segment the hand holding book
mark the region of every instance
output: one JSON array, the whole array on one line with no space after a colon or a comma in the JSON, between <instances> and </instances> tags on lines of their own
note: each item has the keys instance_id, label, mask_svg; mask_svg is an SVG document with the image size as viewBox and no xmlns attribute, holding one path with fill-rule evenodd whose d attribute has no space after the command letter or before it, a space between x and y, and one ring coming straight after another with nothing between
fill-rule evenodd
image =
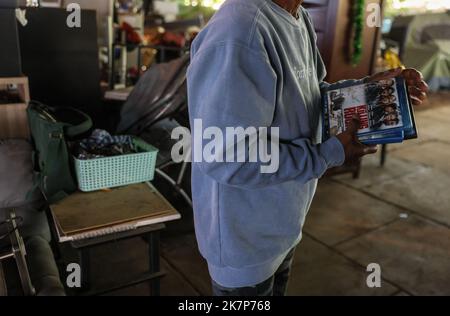
<instances>
[{"instance_id":1,"label":"hand holding book","mask_svg":"<svg viewBox=\"0 0 450 316\"><path fill-rule=\"evenodd\" d=\"M323 119L323 141L351 129L352 118L355 114L361 120L356 134L358 141L366 145L375 145L391 143L400 143L409 139L417 138L418 134L414 116L413 104L420 105L425 99L428 88L421 75L418 71L411 69L403 70L399 68L387 72L376 74L364 82L329 85L323 96L323 104L324 108Z\"/></svg>"},{"instance_id":2,"label":"hand holding book","mask_svg":"<svg viewBox=\"0 0 450 316\"><path fill-rule=\"evenodd\" d=\"M398 69L392 69L388 71L375 74L368 79L368 82L373 82L383 80L392 79L399 76L403 78L407 86L412 103L416 106L420 105L426 100L429 89L428 85L424 80L423 76L420 72L415 69L407 68L409 69L396 68Z\"/></svg>"},{"instance_id":3,"label":"hand holding book","mask_svg":"<svg viewBox=\"0 0 450 316\"><path fill-rule=\"evenodd\" d=\"M354 164L360 161L362 157L369 154L373 154L377 152L377 146L367 146L362 144L359 140L357 135L360 125L360 119L356 114L353 118L346 131L336 136L342 144L344 148L345 154L345 164Z\"/></svg>"}]
</instances>

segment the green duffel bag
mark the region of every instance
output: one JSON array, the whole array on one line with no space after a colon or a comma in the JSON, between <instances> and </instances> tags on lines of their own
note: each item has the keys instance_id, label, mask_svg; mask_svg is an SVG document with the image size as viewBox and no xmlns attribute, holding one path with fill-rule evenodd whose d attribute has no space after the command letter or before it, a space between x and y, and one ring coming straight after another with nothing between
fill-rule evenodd
<instances>
[{"instance_id":1,"label":"green duffel bag","mask_svg":"<svg viewBox=\"0 0 450 316\"><path fill-rule=\"evenodd\" d=\"M54 203L64 198L77 190L77 182L75 177L67 144L67 140L75 140L87 132L92 128L92 120L88 115L74 108L56 108L48 106L38 102L31 101L27 109L28 118L35 150L34 155L35 175L34 179L35 189L40 188L49 203Z\"/></svg>"}]
</instances>

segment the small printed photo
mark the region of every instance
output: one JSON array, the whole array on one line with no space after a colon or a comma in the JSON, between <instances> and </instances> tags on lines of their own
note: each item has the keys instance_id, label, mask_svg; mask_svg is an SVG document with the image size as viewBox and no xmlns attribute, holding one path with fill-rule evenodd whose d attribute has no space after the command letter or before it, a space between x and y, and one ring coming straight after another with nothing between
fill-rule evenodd
<instances>
[{"instance_id":1,"label":"small printed photo","mask_svg":"<svg viewBox=\"0 0 450 316\"><path fill-rule=\"evenodd\" d=\"M401 112L398 103L399 99L394 79L389 79L362 85L347 87L330 91L328 94L329 114L329 126L330 136L334 136L343 132L351 121L353 116L357 114L360 119L360 134L376 131L391 129L403 126Z\"/></svg>"},{"instance_id":2,"label":"small printed photo","mask_svg":"<svg viewBox=\"0 0 450 316\"><path fill-rule=\"evenodd\" d=\"M384 79L386 80L381 80L377 82L378 84L379 85L385 88L393 87L395 83L395 80L393 79Z\"/></svg>"},{"instance_id":3,"label":"small printed photo","mask_svg":"<svg viewBox=\"0 0 450 316\"><path fill-rule=\"evenodd\" d=\"M389 104L382 106L383 109L386 114L398 113L398 107L396 103L393 103Z\"/></svg>"},{"instance_id":4,"label":"small printed photo","mask_svg":"<svg viewBox=\"0 0 450 316\"><path fill-rule=\"evenodd\" d=\"M369 128L373 130L379 130L383 128L390 128L394 127L401 126L400 116L395 104L391 104L386 106L381 106L369 107Z\"/></svg>"},{"instance_id":5,"label":"small printed photo","mask_svg":"<svg viewBox=\"0 0 450 316\"><path fill-rule=\"evenodd\" d=\"M370 105L374 105L379 103L384 104L393 103L397 101L396 94L396 90L394 84L396 80L390 79L388 80L383 80L366 84L365 90L367 102Z\"/></svg>"},{"instance_id":6,"label":"small printed photo","mask_svg":"<svg viewBox=\"0 0 450 316\"><path fill-rule=\"evenodd\" d=\"M389 88L382 89L381 94L381 96L386 97L391 96L389 95L394 95L395 91L394 88L389 87Z\"/></svg>"},{"instance_id":7,"label":"small printed photo","mask_svg":"<svg viewBox=\"0 0 450 316\"><path fill-rule=\"evenodd\" d=\"M395 103L397 100L396 96L392 94L387 96L380 95L379 98L379 105L382 106L387 105L393 103Z\"/></svg>"},{"instance_id":8,"label":"small printed photo","mask_svg":"<svg viewBox=\"0 0 450 316\"><path fill-rule=\"evenodd\" d=\"M335 136L342 132L344 128L343 123L343 117L342 110L338 110L334 111L330 111L329 121L330 125L329 130L330 130L330 134L331 136Z\"/></svg>"},{"instance_id":9,"label":"small printed photo","mask_svg":"<svg viewBox=\"0 0 450 316\"><path fill-rule=\"evenodd\" d=\"M342 109L342 106L345 101L345 98L343 93L339 93L336 91L332 91L330 94L330 101L331 107L333 111L338 111Z\"/></svg>"}]
</instances>

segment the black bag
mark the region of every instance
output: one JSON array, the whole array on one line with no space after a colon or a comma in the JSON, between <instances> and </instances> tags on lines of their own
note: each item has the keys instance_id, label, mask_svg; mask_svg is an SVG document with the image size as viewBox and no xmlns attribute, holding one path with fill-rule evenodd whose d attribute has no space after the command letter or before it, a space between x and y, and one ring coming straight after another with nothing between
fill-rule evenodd
<instances>
[{"instance_id":1,"label":"black bag","mask_svg":"<svg viewBox=\"0 0 450 316\"><path fill-rule=\"evenodd\" d=\"M74 108L55 108L33 101L29 105L27 111L32 137L35 147L35 152L34 156L36 172L35 177L35 189L39 187L49 203L54 203L62 199L71 193L75 192L78 188L76 178L73 173L71 160L66 140L73 140L89 131L92 126L92 121L90 117L84 113Z\"/></svg>"}]
</instances>

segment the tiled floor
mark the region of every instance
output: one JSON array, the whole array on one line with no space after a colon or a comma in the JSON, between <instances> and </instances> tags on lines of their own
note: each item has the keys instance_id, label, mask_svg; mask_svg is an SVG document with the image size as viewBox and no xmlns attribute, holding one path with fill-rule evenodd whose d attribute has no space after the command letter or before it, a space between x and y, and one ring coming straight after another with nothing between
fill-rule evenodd
<instances>
[{"instance_id":1,"label":"tiled floor","mask_svg":"<svg viewBox=\"0 0 450 316\"><path fill-rule=\"evenodd\" d=\"M289 290L291 295L450 295L450 93L431 97L432 104L417 112L417 118L422 138L399 145L390 146L387 163L384 168L379 167L379 156L365 158L360 180L353 180L350 175L343 175L321 181L304 230L304 237L296 253ZM193 233L176 234L176 228L169 226L170 236L163 237L162 244L163 267L168 273L162 282L162 295L209 295L211 291L206 264L199 254ZM119 264L119 270L134 273L146 267L145 251L140 251L135 247L145 247L139 242L131 242L120 249L103 250L104 254L123 253L114 260ZM369 289L366 284L368 263L379 263L382 273L382 287L378 289ZM141 285L115 294L148 294L148 286ZM100 273L121 275L99 264L95 272ZM123 260L124 248L127 260Z\"/></svg>"},{"instance_id":2,"label":"tiled floor","mask_svg":"<svg viewBox=\"0 0 450 316\"><path fill-rule=\"evenodd\" d=\"M406 219L400 219L390 224L338 246L337 250L356 261L364 267L375 261L381 265L384 278L408 293L416 295L450 295L450 255L449 251L450 233L449 228L414 215Z\"/></svg>"}]
</instances>

